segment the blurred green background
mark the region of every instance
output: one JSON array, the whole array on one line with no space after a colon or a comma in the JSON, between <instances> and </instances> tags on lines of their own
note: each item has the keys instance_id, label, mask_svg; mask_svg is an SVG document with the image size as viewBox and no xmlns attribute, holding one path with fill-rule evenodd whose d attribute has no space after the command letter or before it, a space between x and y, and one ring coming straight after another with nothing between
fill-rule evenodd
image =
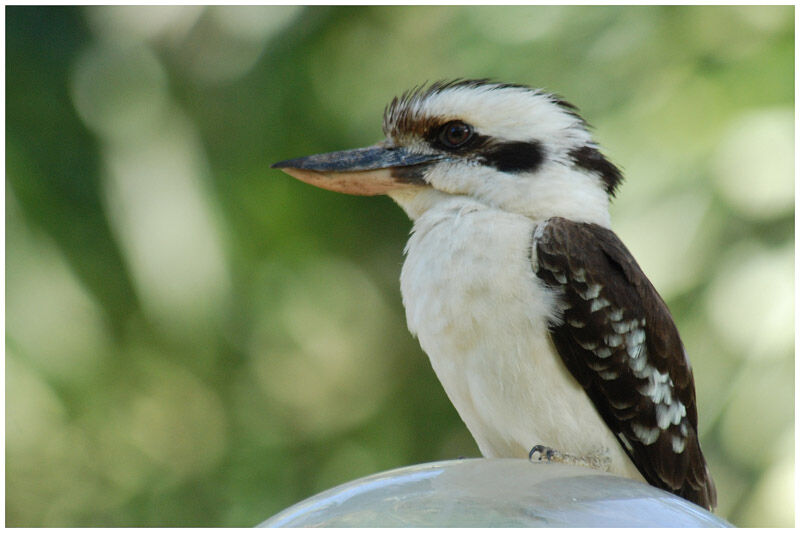
<instances>
[{"instance_id":1,"label":"blurred green background","mask_svg":"<svg viewBox=\"0 0 800 533\"><path fill-rule=\"evenodd\" d=\"M348 197L312 188L268 167L279 159L370 144L380 139L381 111L391 97L427 79L485 77L547 88L579 106L611 160L623 167L627 178L612 208L613 224L673 310L696 373L701 439L719 490L719 514L740 526L791 526L794 522L794 180L794 7L181 7L6 7L6 518L8 526L249 526L320 490L383 469L479 453L405 325L398 280L410 222L389 199Z\"/></svg>"}]
</instances>

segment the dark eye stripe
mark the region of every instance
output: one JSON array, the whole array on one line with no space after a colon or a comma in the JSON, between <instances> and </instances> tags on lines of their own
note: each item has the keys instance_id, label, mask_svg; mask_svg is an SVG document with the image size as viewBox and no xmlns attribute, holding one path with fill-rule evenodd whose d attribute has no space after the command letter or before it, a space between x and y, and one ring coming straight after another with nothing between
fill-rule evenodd
<instances>
[{"instance_id":1,"label":"dark eye stripe","mask_svg":"<svg viewBox=\"0 0 800 533\"><path fill-rule=\"evenodd\" d=\"M481 158L489 165L503 172L532 172L539 168L544 159L544 147L537 141L532 141L528 142L501 142L489 143L480 153Z\"/></svg>"}]
</instances>

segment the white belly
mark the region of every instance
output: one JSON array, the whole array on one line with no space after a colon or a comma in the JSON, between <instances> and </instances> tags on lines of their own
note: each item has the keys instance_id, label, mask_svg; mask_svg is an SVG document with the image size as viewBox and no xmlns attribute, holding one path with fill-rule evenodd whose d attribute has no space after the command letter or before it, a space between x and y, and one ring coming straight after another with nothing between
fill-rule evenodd
<instances>
[{"instance_id":1,"label":"white belly","mask_svg":"<svg viewBox=\"0 0 800 533\"><path fill-rule=\"evenodd\" d=\"M547 330L547 317L552 316L554 297L534 274L530 260L531 237L536 223L526 217L488 208L476 202L461 197L434 206L417 219L407 247L407 256L401 276L401 287L409 328L418 338L445 390L485 457L525 457L534 445L541 444L566 453L583 456L605 453L611 460L611 472L640 479L640 475L600 417L582 388L569 373L556 352Z\"/></svg>"}]
</instances>

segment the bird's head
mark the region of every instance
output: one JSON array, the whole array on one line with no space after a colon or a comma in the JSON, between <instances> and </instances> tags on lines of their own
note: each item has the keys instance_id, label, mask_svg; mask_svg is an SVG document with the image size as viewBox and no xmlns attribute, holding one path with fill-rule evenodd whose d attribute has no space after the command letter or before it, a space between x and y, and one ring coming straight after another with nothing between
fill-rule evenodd
<instances>
[{"instance_id":1,"label":"bird's head","mask_svg":"<svg viewBox=\"0 0 800 533\"><path fill-rule=\"evenodd\" d=\"M383 128L386 138L378 144L365 148L315 155L280 162L272 165L303 181L333 191L363 195L389 194L414 218L439 201L455 195L466 196L493 207L539 219L556 216L608 226L608 202L622 178L619 170L599 152L575 107L550 94L520 85L496 83L485 80L456 80L416 88L393 100L384 111Z\"/></svg>"}]
</instances>

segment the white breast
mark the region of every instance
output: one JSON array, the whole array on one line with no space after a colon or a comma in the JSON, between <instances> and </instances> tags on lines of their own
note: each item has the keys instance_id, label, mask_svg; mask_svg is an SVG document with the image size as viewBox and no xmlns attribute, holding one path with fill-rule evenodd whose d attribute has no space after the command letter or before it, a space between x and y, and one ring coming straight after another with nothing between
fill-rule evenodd
<instances>
[{"instance_id":1,"label":"white breast","mask_svg":"<svg viewBox=\"0 0 800 533\"><path fill-rule=\"evenodd\" d=\"M464 197L452 197L430 208L416 220L401 278L401 287L409 328L418 338L446 392L475 439L483 455L489 457L526 457L533 445L542 444L562 452L583 456L605 452L611 458L611 472L641 479L637 471L596 411L582 388L569 373L556 352L547 331L548 318L554 313L554 296L537 278L532 269L530 249L535 222L526 217L494 209Z\"/></svg>"}]
</instances>

